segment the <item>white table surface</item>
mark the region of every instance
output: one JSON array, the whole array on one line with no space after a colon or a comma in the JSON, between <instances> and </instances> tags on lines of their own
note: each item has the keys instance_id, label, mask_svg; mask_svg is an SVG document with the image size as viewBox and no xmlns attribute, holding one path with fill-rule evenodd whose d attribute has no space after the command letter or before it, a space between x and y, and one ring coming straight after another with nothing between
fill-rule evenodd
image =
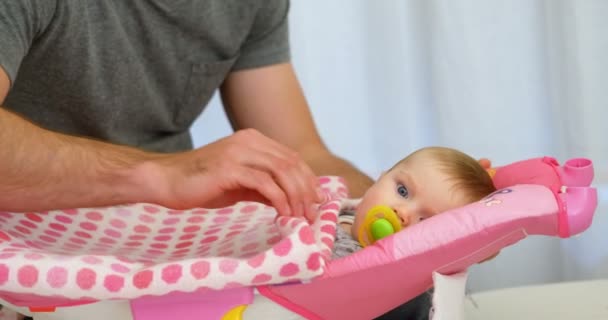
<instances>
[{"instance_id":1,"label":"white table surface","mask_svg":"<svg viewBox=\"0 0 608 320\"><path fill-rule=\"evenodd\" d=\"M556 320L608 320L608 279L588 281L570 282L504 289L475 293L465 300L465 319L470 320L537 320L541 319Z\"/></svg>"}]
</instances>

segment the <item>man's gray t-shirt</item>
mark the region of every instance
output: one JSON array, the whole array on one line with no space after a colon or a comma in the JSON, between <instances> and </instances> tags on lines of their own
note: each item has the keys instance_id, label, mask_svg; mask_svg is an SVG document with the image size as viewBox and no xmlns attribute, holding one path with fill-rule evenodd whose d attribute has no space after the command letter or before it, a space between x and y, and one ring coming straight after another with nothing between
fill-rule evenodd
<instances>
[{"instance_id":1,"label":"man's gray t-shirt","mask_svg":"<svg viewBox=\"0 0 608 320\"><path fill-rule=\"evenodd\" d=\"M70 134L82 135L156 151L179 151L191 148L190 126L229 72L289 61L287 14L289 4L287 0L0 0L0 63L11 79L11 89L4 103L5 107L22 115L45 128Z\"/></svg>"}]
</instances>

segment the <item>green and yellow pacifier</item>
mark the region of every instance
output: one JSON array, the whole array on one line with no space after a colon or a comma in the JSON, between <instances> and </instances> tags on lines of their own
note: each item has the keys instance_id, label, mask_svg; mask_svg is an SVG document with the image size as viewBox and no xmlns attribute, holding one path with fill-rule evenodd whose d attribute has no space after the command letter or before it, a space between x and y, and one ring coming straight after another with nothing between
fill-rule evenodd
<instances>
[{"instance_id":1,"label":"green and yellow pacifier","mask_svg":"<svg viewBox=\"0 0 608 320\"><path fill-rule=\"evenodd\" d=\"M401 221L395 212L390 207L383 205L378 205L371 208L367 213L363 222L359 227L358 234L358 240L362 245L364 247L372 244L376 241L395 233L402 229Z\"/></svg>"}]
</instances>

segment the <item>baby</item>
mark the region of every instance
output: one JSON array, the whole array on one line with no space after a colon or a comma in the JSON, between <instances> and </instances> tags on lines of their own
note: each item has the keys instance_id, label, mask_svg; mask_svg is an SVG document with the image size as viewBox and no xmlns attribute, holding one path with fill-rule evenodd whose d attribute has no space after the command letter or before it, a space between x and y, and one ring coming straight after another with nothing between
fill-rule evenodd
<instances>
[{"instance_id":1,"label":"baby","mask_svg":"<svg viewBox=\"0 0 608 320\"><path fill-rule=\"evenodd\" d=\"M488 173L476 160L461 152L453 149L442 147L428 147L416 151L400 161L380 177L373 186L369 188L361 200L354 203L354 208L341 210L338 221L341 227L337 231L333 252L333 258L343 257L362 248L361 244L356 240L359 228L369 210L376 205L385 205L393 209L401 221L402 227L408 227L448 210L460 207L479 200L496 190Z\"/></svg>"}]
</instances>

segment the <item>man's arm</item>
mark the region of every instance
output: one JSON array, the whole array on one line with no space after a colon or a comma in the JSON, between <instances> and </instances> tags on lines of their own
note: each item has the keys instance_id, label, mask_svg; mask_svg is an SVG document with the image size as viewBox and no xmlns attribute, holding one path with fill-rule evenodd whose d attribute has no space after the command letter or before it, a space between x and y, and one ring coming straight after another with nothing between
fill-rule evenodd
<instances>
[{"instance_id":1,"label":"man's arm","mask_svg":"<svg viewBox=\"0 0 608 320\"><path fill-rule=\"evenodd\" d=\"M291 64L286 63L266 67L235 72L228 77L221 88L222 99L227 113L234 129L255 128L265 135L297 151L317 175L332 175L343 176L346 180L352 197L360 197L373 182L370 178L346 161L332 154L323 143L315 127L310 111Z\"/></svg>"},{"instance_id":2,"label":"man's arm","mask_svg":"<svg viewBox=\"0 0 608 320\"><path fill-rule=\"evenodd\" d=\"M253 130L242 131L195 150L172 154L157 154L94 140L66 135L46 130L0 107L0 210L23 212L70 208L102 206L138 202L151 202L174 208L212 207L228 205L240 200L260 201L271 204L283 215L303 215L301 208L290 207L290 203L304 203L308 206L319 200L313 187L314 175L305 173L306 164L285 147ZM0 106L9 91L9 78L0 66ZM289 192L293 181L310 181L294 195Z\"/></svg>"},{"instance_id":3,"label":"man's arm","mask_svg":"<svg viewBox=\"0 0 608 320\"><path fill-rule=\"evenodd\" d=\"M94 206L98 204L128 202L132 193L141 186L131 173L139 161L145 158L145 154L133 149L107 145L96 141L66 136L48 131L34 125L28 121L0 107L0 172L0 210L20 211L85 206ZM9 83L6 73L0 68L0 103L4 100L8 91Z\"/></svg>"}]
</instances>

